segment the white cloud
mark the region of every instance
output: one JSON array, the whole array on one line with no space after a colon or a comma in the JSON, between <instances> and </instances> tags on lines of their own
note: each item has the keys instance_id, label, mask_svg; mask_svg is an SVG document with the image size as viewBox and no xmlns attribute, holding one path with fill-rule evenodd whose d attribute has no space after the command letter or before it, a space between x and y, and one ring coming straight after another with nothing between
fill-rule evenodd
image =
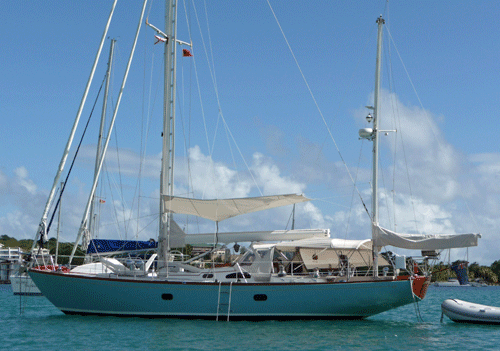
<instances>
[{"instance_id":1,"label":"white cloud","mask_svg":"<svg viewBox=\"0 0 500 351\"><path fill-rule=\"evenodd\" d=\"M2 204L0 204L0 233L22 239L28 239L34 236L39 220L34 218L42 215L44 203L44 199L46 199L47 192L38 190L34 182L30 179L26 167L20 167L13 170L13 176L9 177L6 173L0 172L0 192L2 195Z\"/></svg>"},{"instance_id":2,"label":"white cloud","mask_svg":"<svg viewBox=\"0 0 500 351\"><path fill-rule=\"evenodd\" d=\"M8 181L9 181L7 176L1 171L0 172L0 192L2 192L8 188Z\"/></svg>"},{"instance_id":3,"label":"white cloud","mask_svg":"<svg viewBox=\"0 0 500 351\"><path fill-rule=\"evenodd\" d=\"M248 175L243 174L231 169L222 162L215 162L210 156L203 154L199 146L195 146L188 150L189 160L189 170L188 164L185 158L177 158L175 180L176 178L176 194L185 194L189 187L196 197L208 199L213 198L244 197L248 195L252 188L252 183Z\"/></svg>"},{"instance_id":4,"label":"white cloud","mask_svg":"<svg viewBox=\"0 0 500 351\"><path fill-rule=\"evenodd\" d=\"M421 197L426 201L433 203L441 203L452 200L461 193L461 189L458 179L464 170L463 155L445 140L436 122L437 117L430 112L414 106L409 107L402 103L395 94L382 90L381 95L380 130L397 130L397 133L390 133L386 136L380 133L380 142L381 148L388 147L390 157L395 157L394 161L396 172L396 191L403 192L409 195L411 186L412 192ZM367 126L364 118L366 114L366 109L360 109L356 111L355 116L360 125ZM388 176L392 177L393 169L391 168L386 170ZM409 186L407 179L409 174L410 181Z\"/></svg>"},{"instance_id":5,"label":"white cloud","mask_svg":"<svg viewBox=\"0 0 500 351\"><path fill-rule=\"evenodd\" d=\"M28 172L26 168L24 167L19 167L14 170L14 172L17 177L16 179L18 184L31 194L35 194L37 188L36 186L31 179L28 178Z\"/></svg>"},{"instance_id":6,"label":"white cloud","mask_svg":"<svg viewBox=\"0 0 500 351\"><path fill-rule=\"evenodd\" d=\"M266 157L260 153L255 153L253 156L253 160L251 168L256 177L257 182L265 195L276 194L302 193L305 189L305 184L295 181L290 177L282 175L279 168L271 158Z\"/></svg>"}]
</instances>

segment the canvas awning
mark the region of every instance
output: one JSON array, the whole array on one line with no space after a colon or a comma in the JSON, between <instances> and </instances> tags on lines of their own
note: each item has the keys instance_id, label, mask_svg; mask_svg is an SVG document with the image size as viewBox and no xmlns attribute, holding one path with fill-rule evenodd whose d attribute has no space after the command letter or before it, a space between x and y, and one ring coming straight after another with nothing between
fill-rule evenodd
<instances>
[{"instance_id":1,"label":"canvas awning","mask_svg":"<svg viewBox=\"0 0 500 351\"><path fill-rule=\"evenodd\" d=\"M162 195L165 210L172 213L192 215L216 221L221 221L229 218L248 213L304 202L311 200L302 195L292 194L280 195L266 196L247 198L221 199L206 200L178 197L166 195Z\"/></svg>"},{"instance_id":2,"label":"canvas awning","mask_svg":"<svg viewBox=\"0 0 500 351\"><path fill-rule=\"evenodd\" d=\"M405 249L424 250L438 250L456 248L462 248L476 246L481 235L477 233L461 234L437 234L433 235L425 234L400 234L378 226L375 228L374 235L374 241L375 245L380 247L385 246L392 246Z\"/></svg>"}]
</instances>

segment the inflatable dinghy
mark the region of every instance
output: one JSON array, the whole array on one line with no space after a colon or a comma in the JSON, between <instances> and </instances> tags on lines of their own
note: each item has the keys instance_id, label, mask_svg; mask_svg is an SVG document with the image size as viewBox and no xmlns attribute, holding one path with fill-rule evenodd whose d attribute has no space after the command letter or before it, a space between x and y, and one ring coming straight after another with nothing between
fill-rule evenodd
<instances>
[{"instance_id":1,"label":"inflatable dinghy","mask_svg":"<svg viewBox=\"0 0 500 351\"><path fill-rule=\"evenodd\" d=\"M441 304L442 313L455 322L468 323L500 324L500 308L491 306L483 305L455 299L447 299Z\"/></svg>"}]
</instances>

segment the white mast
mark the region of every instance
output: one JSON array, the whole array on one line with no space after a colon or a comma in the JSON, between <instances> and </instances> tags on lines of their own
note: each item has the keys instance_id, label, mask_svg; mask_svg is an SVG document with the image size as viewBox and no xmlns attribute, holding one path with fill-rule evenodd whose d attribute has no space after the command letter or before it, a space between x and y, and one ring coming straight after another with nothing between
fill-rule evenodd
<instances>
[{"instance_id":1,"label":"white mast","mask_svg":"<svg viewBox=\"0 0 500 351\"><path fill-rule=\"evenodd\" d=\"M176 56L177 0L167 0L165 12L165 34L167 39L165 43L164 58L164 111L163 116L164 120L163 133L162 160L160 179L160 194L173 196L174 172L175 138L175 112ZM170 247L168 238L171 226L172 214L166 212L163 201L160 201L159 242L159 261L161 265L166 263Z\"/></svg>"},{"instance_id":2,"label":"white mast","mask_svg":"<svg viewBox=\"0 0 500 351\"><path fill-rule=\"evenodd\" d=\"M374 102L373 111L374 111L372 140L373 140L373 164L372 197L372 238L374 238L376 234L375 235L376 228L379 224L378 213L378 163L379 153L378 149L379 143L378 132L378 120L380 109L379 101L380 85L380 78L382 55L382 37L384 20L381 15L376 21L378 25L377 47L376 66L375 81ZM373 249L373 258L374 262L373 269L373 275L378 277L378 254L381 248L374 246Z\"/></svg>"},{"instance_id":3,"label":"white mast","mask_svg":"<svg viewBox=\"0 0 500 351\"><path fill-rule=\"evenodd\" d=\"M59 204L58 217L57 233L56 240L55 263L56 266L58 262L59 242L60 231L61 221L61 214L62 202L62 198ZM60 188L62 191L64 184L64 182L61 182Z\"/></svg>"},{"instance_id":4,"label":"white mast","mask_svg":"<svg viewBox=\"0 0 500 351\"><path fill-rule=\"evenodd\" d=\"M46 241L47 231L47 218L55 193L56 188L65 165L69 152L83 109L90 87L102 49L111 21L117 1L115 0L112 7L104 32L102 36L100 45L97 53L94 62L78 111L68 140L60 162L58 170L54 179L53 185L44 210L39 227L32 245L31 252L34 248L39 237L42 237L42 240Z\"/></svg>"},{"instance_id":5,"label":"white mast","mask_svg":"<svg viewBox=\"0 0 500 351\"><path fill-rule=\"evenodd\" d=\"M98 171L99 175L103 167L104 157L106 154L110 139L120 104L130 68L134 54L140 31L142 22L146 8L147 0L144 0L141 14L134 41L130 54L120 90L119 92L117 101L110 124L105 143L102 151L102 155L99 160ZM77 248L78 244L87 230L88 230L88 216L97 185L97 179L94 180L81 223L80 228L71 253L68 264L71 264L73 258Z\"/></svg>"},{"instance_id":6,"label":"white mast","mask_svg":"<svg viewBox=\"0 0 500 351\"><path fill-rule=\"evenodd\" d=\"M99 163L102 156L102 143L104 136L105 121L106 119L107 102L108 98L110 81L110 77L114 52L114 47L117 39L111 39L109 56L108 61L108 66L106 74L106 79L102 110L101 117L96 154L96 158L94 176L94 180L98 179L99 175ZM91 210L90 208L89 227L91 232L94 236L95 226L94 209L96 206L96 197L94 196L92 201Z\"/></svg>"}]
</instances>

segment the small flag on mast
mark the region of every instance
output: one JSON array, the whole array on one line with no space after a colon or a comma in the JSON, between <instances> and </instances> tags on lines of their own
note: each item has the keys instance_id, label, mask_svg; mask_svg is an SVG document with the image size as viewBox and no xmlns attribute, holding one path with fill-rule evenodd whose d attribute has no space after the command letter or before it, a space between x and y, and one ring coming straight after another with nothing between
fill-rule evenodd
<instances>
[{"instance_id":1,"label":"small flag on mast","mask_svg":"<svg viewBox=\"0 0 500 351\"><path fill-rule=\"evenodd\" d=\"M193 56L189 50L185 49L183 49L183 57L191 57Z\"/></svg>"},{"instance_id":2,"label":"small flag on mast","mask_svg":"<svg viewBox=\"0 0 500 351\"><path fill-rule=\"evenodd\" d=\"M101 199L99 199L99 203L105 203L105 200Z\"/></svg>"}]
</instances>

